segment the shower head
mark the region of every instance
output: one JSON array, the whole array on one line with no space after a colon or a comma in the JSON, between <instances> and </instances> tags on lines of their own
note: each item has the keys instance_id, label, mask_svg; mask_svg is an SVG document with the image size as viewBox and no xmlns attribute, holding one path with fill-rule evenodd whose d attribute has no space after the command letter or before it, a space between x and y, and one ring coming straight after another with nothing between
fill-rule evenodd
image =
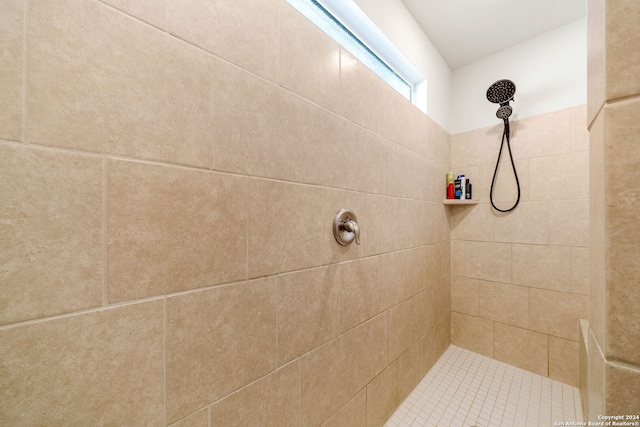
<instances>
[{"instance_id":1,"label":"shower head","mask_svg":"<svg viewBox=\"0 0 640 427\"><path fill-rule=\"evenodd\" d=\"M504 120L508 119L511 116L512 112L512 107L508 105L504 105L500 106L496 113L497 118Z\"/></svg>"},{"instance_id":2,"label":"shower head","mask_svg":"<svg viewBox=\"0 0 640 427\"><path fill-rule=\"evenodd\" d=\"M514 95L516 90L516 86L512 81L505 79L494 82L490 87L489 87L486 94L487 98L490 102L495 103L502 105L507 105L510 101L514 99Z\"/></svg>"}]
</instances>

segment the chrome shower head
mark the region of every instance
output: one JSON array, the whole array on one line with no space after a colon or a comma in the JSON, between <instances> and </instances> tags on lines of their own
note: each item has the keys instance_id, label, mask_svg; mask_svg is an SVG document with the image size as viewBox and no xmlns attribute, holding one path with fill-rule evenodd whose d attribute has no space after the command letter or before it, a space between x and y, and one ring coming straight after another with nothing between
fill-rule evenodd
<instances>
[{"instance_id":1,"label":"chrome shower head","mask_svg":"<svg viewBox=\"0 0 640 427\"><path fill-rule=\"evenodd\" d=\"M516 86L512 81L505 79L494 82L490 87L489 87L486 94L487 98L490 102L495 103L502 105L507 105L510 101L514 99L514 95L516 90Z\"/></svg>"}]
</instances>

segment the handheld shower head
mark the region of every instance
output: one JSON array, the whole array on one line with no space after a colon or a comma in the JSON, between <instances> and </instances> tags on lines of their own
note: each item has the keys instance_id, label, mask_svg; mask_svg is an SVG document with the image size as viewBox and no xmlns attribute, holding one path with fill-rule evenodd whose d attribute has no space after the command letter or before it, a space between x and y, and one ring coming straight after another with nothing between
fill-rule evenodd
<instances>
[{"instance_id":1,"label":"handheld shower head","mask_svg":"<svg viewBox=\"0 0 640 427\"><path fill-rule=\"evenodd\" d=\"M502 105L507 105L510 101L514 99L514 95L516 90L516 85L510 80L504 79L495 82L489 87L486 94L487 98L490 102L495 103Z\"/></svg>"},{"instance_id":2,"label":"handheld shower head","mask_svg":"<svg viewBox=\"0 0 640 427\"><path fill-rule=\"evenodd\" d=\"M511 116L512 112L512 107L508 105L504 105L500 106L496 113L497 118L504 120L508 119Z\"/></svg>"}]
</instances>

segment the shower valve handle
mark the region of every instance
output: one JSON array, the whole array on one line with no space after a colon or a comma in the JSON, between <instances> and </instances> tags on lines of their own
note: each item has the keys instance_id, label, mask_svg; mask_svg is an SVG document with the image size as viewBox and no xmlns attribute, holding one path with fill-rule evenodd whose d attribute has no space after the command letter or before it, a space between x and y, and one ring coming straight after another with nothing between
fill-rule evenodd
<instances>
[{"instance_id":1,"label":"shower valve handle","mask_svg":"<svg viewBox=\"0 0 640 427\"><path fill-rule=\"evenodd\" d=\"M334 219L333 228L334 237L340 245L346 246L350 244L355 240L356 244L360 245L360 229L357 223L357 218L354 212L349 209L341 209L336 215Z\"/></svg>"},{"instance_id":2,"label":"shower valve handle","mask_svg":"<svg viewBox=\"0 0 640 427\"><path fill-rule=\"evenodd\" d=\"M343 229L349 232L354 234L356 244L360 245L360 230L358 224L352 220L348 220L348 221L342 223L342 225Z\"/></svg>"}]
</instances>

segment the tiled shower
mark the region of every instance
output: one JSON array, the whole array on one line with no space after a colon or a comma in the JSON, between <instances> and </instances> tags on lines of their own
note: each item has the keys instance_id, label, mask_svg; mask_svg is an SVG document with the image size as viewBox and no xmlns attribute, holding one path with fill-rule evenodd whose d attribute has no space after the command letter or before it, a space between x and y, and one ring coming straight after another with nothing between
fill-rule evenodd
<instances>
[{"instance_id":1,"label":"tiled shower","mask_svg":"<svg viewBox=\"0 0 640 427\"><path fill-rule=\"evenodd\" d=\"M577 319L589 316L595 303L589 299L589 190L589 149L586 125L593 117L589 105L513 122L515 161L524 178L522 207L511 217L497 217L488 209L486 178L498 126L452 135L388 87L282 0L186 2L107 0L5 0L0 13L2 64L0 75L0 425L167 425L176 426L269 425L382 426L452 344L568 384L579 385L580 354ZM623 378L627 386L620 398L614 386L588 393L592 399L603 396L607 412L621 410L638 387L637 360L626 357L623 373L605 349L600 379ZM463 169L472 177L479 204L473 207L443 206L445 172ZM333 216L344 207L359 215L361 245L337 246L331 231ZM507 182L502 182L500 201L511 200ZM623 104L637 114L637 97ZM513 341L528 343L524 349L511 346Z\"/></svg>"}]
</instances>

